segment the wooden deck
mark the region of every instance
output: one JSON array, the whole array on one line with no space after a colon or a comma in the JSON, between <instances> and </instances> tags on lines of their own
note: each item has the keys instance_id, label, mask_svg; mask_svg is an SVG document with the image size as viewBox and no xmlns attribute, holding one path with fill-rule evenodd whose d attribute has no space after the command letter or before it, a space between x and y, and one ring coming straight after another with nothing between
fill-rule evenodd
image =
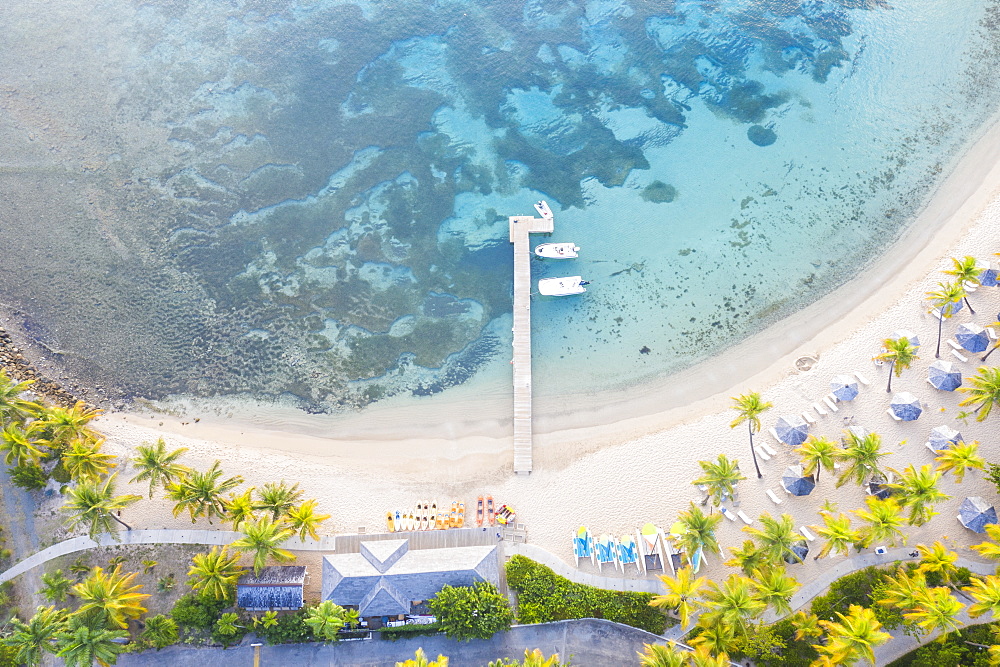
<instances>
[{"instance_id":1,"label":"wooden deck","mask_svg":"<svg viewBox=\"0 0 1000 667\"><path fill-rule=\"evenodd\" d=\"M529 216L510 216L509 220L510 240L514 247L513 344L514 458L514 471L518 474L529 474L532 469L532 455L531 396L532 392L531 353L530 299L531 287L531 255L529 233L551 233L554 228L554 220Z\"/></svg>"},{"instance_id":2,"label":"wooden deck","mask_svg":"<svg viewBox=\"0 0 1000 667\"><path fill-rule=\"evenodd\" d=\"M335 552L340 553L359 553L361 541L373 541L409 539L411 549L424 549L495 545L500 541L497 537L497 533L503 534L504 526L495 526L484 529L479 527L421 531L409 531L389 533L363 533L339 535L335 536Z\"/></svg>"}]
</instances>

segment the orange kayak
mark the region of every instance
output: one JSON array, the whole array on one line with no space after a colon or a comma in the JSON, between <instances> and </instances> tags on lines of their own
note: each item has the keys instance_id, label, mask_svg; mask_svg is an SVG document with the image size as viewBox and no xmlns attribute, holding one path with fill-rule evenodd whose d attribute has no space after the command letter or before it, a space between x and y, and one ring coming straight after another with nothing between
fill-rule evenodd
<instances>
[{"instance_id":1,"label":"orange kayak","mask_svg":"<svg viewBox=\"0 0 1000 667\"><path fill-rule=\"evenodd\" d=\"M487 496L486 500L487 506L487 519L490 526L495 525L495 519L494 502L492 496Z\"/></svg>"},{"instance_id":2,"label":"orange kayak","mask_svg":"<svg viewBox=\"0 0 1000 667\"><path fill-rule=\"evenodd\" d=\"M484 500L483 496L479 496L477 500L477 504L476 521L477 526L482 526L484 521Z\"/></svg>"}]
</instances>

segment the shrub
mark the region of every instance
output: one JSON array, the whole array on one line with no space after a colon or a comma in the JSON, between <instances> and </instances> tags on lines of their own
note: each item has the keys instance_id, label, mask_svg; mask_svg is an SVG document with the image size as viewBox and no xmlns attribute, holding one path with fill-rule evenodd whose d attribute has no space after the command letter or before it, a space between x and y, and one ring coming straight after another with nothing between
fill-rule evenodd
<instances>
[{"instance_id":1,"label":"shrub","mask_svg":"<svg viewBox=\"0 0 1000 667\"><path fill-rule=\"evenodd\" d=\"M766 653L758 656L753 662L760 667L808 667L820 656L811 645L817 641L813 639L795 640L796 627L792 620L787 618L770 626L774 637L785 645L779 653Z\"/></svg>"},{"instance_id":2,"label":"shrub","mask_svg":"<svg viewBox=\"0 0 1000 667\"><path fill-rule=\"evenodd\" d=\"M384 628L379 631L381 638L394 641L401 638L436 634L441 631L441 627L439 623L435 623L419 625L417 624L412 624L389 628L389 627Z\"/></svg>"},{"instance_id":3,"label":"shrub","mask_svg":"<svg viewBox=\"0 0 1000 667\"><path fill-rule=\"evenodd\" d=\"M61 459L52 469L50 474L52 479L53 479L61 484L67 484L73 480L70 474L64 466Z\"/></svg>"},{"instance_id":4,"label":"shrub","mask_svg":"<svg viewBox=\"0 0 1000 667\"><path fill-rule=\"evenodd\" d=\"M43 489L47 484L49 477L39 466L32 464L13 467L9 471L11 481L14 485L26 490L30 491Z\"/></svg>"},{"instance_id":5,"label":"shrub","mask_svg":"<svg viewBox=\"0 0 1000 667\"><path fill-rule=\"evenodd\" d=\"M437 618L441 627L448 637L461 640L488 639L498 632L509 630L514 619L514 615L505 597L501 595L493 584L486 582L478 582L472 586L455 587L446 585L429 602L430 608Z\"/></svg>"},{"instance_id":6,"label":"shrub","mask_svg":"<svg viewBox=\"0 0 1000 667\"><path fill-rule=\"evenodd\" d=\"M225 606L225 602L220 602L200 595L196 593L190 593L178 599L170 613L172 619L180 626L205 630L211 628L219 617L222 610Z\"/></svg>"},{"instance_id":7,"label":"shrub","mask_svg":"<svg viewBox=\"0 0 1000 667\"><path fill-rule=\"evenodd\" d=\"M307 610L303 608L293 613L279 616L276 623L269 627L260 627L256 630L257 634L271 644L298 643L314 641L314 637L310 627L305 622Z\"/></svg>"},{"instance_id":8,"label":"shrub","mask_svg":"<svg viewBox=\"0 0 1000 667\"><path fill-rule=\"evenodd\" d=\"M579 618L600 618L640 628L655 634L662 634L669 620L663 613L648 605L653 596L649 593L623 592L601 589L574 583L563 577L556 575L552 570L521 555L515 555L506 563L507 584L518 592L518 622L527 624Z\"/></svg>"},{"instance_id":9,"label":"shrub","mask_svg":"<svg viewBox=\"0 0 1000 667\"><path fill-rule=\"evenodd\" d=\"M146 619L146 626L144 631L140 634L140 639L158 650L177 642L179 637L178 626L174 619L163 615L157 615Z\"/></svg>"},{"instance_id":10,"label":"shrub","mask_svg":"<svg viewBox=\"0 0 1000 667\"><path fill-rule=\"evenodd\" d=\"M835 612L847 610L851 604L872 608L877 604L873 601L872 593L876 586L884 580L884 575L889 571L870 566L856 572L844 576L832 583L828 593L814 599L811 608L812 613L821 619L830 620L836 620Z\"/></svg>"},{"instance_id":11,"label":"shrub","mask_svg":"<svg viewBox=\"0 0 1000 667\"><path fill-rule=\"evenodd\" d=\"M889 664L889 667L956 667L960 666L987 667L990 663L986 646L996 643L995 631L1000 630L1000 625L994 622L989 624L973 625L948 634L909 653Z\"/></svg>"}]
</instances>

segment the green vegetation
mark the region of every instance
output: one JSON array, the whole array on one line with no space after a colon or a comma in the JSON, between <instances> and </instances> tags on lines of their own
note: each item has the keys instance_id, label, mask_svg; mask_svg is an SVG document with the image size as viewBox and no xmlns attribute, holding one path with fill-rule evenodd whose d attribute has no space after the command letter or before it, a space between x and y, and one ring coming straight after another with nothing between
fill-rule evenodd
<instances>
[{"instance_id":1,"label":"green vegetation","mask_svg":"<svg viewBox=\"0 0 1000 667\"><path fill-rule=\"evenodd\" d=\"M456 587L445 585L428 603L442 629L448 637L464 641L475 639L488 639L495 634L509 629L514 619L514 614L506 598L502 596L494 585L486 582L478 582L470 587Z\"/></svg>"},{"instance_id":2,"label":"green vegetation","mask_svg":"<svg viewBox=\"0 0 1000 667\"><path fill-rule=\"evenodd\" d=\"M521 555L515 555L506 563L507 584L518 593L517 622L522 623L539 623L560 620L582 618L601 618L643 629L656 634L662 634L668 623L667 617L649 605L653 598L653 594L604 590L575 583L555 574L552 570ZM670 618L670 625L677 623Z\"/></svg>"}]
</instances>

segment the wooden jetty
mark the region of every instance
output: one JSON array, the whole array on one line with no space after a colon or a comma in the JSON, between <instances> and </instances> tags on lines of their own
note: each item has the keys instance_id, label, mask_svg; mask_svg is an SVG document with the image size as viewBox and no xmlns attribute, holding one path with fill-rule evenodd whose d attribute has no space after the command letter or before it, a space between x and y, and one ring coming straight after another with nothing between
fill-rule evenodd
<instances>
[{"instance_id":1,"label":"wooden jetty","mask_svg":"<svg viewBox=\"0 0 1000 667\"><path fill-rule=\"evenodd\" d=\"M554 228L554 218L538 218L530 216L509 216L509 230L510 241L513 245L514 265L513 323L514 470L518 474L528 475L532 469L532 398L530 299L531 285L531 253L529 233L552 233Z\"/></svg>"}]
</instances>

